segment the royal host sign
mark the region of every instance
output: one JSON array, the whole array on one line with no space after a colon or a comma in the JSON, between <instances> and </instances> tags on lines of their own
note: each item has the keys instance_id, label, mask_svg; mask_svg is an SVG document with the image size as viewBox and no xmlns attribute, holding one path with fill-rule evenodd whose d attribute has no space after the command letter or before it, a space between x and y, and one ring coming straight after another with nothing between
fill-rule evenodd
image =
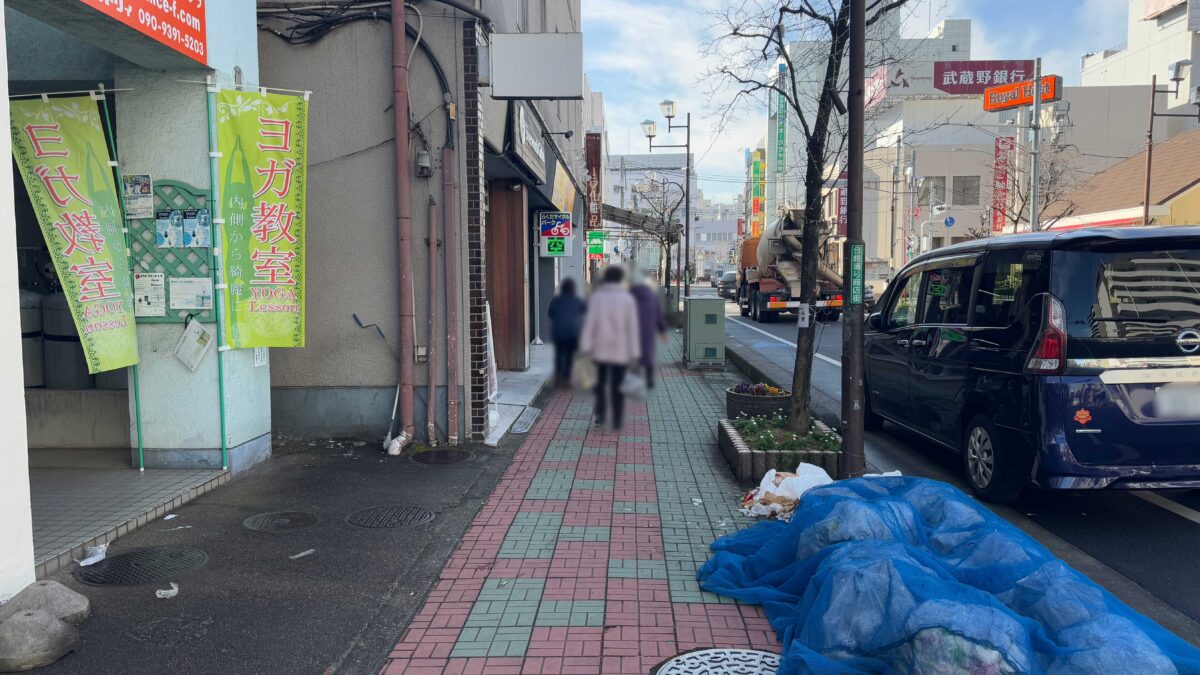
<instances>
[{"instance_id":1,"label":"royal host sign","mask_svg":"<svg viewBox=\"0 0 1200 675\"><path fill-rule=\"evenodd\" d=\"M206 0L78 0L84 4L101 12L180 53L202 64L207 65L206 18Z\"/></svg>"}]
</instances>

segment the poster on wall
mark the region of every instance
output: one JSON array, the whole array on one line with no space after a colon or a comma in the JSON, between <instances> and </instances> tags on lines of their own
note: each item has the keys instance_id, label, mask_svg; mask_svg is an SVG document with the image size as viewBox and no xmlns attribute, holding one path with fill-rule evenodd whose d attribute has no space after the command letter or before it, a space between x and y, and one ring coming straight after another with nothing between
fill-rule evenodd
<instances>
[{"instance_id":1,"label":"poster on wall","mask_svg":"<svg viewBox=\"0 0 1200 675\"><path fill-rule=\"evenodd\" d=\"M222 90L216 94L219 180L222 215L221 242L224 254L225 339L232 348L305 346L305 216L308 103L303 97L268 93Z\"/></svg>"},{"instance_id":2,"label":"poster on wall","mask_svg":"<svg viewBox=\"0 0 1200 675\"><path fill-rule=\"evenodd\" d=\"M206 277L182 278L174 277L169 280L170 284L170 309L175 310L212 310L213 293L211 279Z\"/></svg>"},{"instance_id":3,"label":"poster on wall","mask_svg":"<svg viewBox=\"0 0 1200 675\"><path fill-rule=\"evenodd\" d=\"M192 248L205 248L211 246L211 224L208 209L188 209L183 211L182 246Z\"/></svg>"},{"instance_id":4,"label":"poster on wall","mask_svg":"<svg viewBox=\"0 0 1200 675\"><path fill-rule=\"evenodd\" d=\"M156 225L156 244L158 248L173 248L180 247L183 237L183 216L181 210L161 210L155 213Z\"/></svg>"},{"instance_id":5,"label":"poster on wall","mask_svg":"<svg viewBox=\"0 0 1200 675\"><path fill-rule=\"evenodd\" d=\"M137 338L132 277L127 260L120 201L121 194L115 182L97 103L89 96L11 101L10 124L13 157L25 185L76 325L91 374L138 364Z\"/></svg>"},{"instance_id":6,"label":"poster on wall","mask_svg":"<svg viewBox=\"0 0 1200 675\"><path fill-rule=\"evenodd\" d=\"M162 317L166 314L165 291L165 273L158 273L134 272L135 316L140 317Z\"/></svg>"},{"instance_id":7,"label":"poster on wall","mask_svg":"<svg viewBox=\"0 0 1200 675\"><path fill-rule=\"evenodd\" d=\"M154 217L152 182L151 176L147 174L130 174L122 176L123 182L126 219L130 220L139 219L146 219Z\"/></svg>"}]
</instances>

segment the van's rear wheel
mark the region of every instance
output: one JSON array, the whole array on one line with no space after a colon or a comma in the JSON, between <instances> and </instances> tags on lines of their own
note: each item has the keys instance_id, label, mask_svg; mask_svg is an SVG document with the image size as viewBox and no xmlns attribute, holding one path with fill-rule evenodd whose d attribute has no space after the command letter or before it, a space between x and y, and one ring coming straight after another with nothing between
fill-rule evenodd
<instances>
[{"instance_id":1,"label":"van's rear wheel","mask_svg":"<svg viewBox=\"0 0 1200 675\"><path fill-rule=\"evenodd\" d=\"M999 503L1011 502L1019 496L1022 486L1017 475L1017 455L1012 448L1005 448L989 419L983 414L972 417L965 430L962 452L968 483L975 494L985 501Z\"/></svg>"}]
</instances>

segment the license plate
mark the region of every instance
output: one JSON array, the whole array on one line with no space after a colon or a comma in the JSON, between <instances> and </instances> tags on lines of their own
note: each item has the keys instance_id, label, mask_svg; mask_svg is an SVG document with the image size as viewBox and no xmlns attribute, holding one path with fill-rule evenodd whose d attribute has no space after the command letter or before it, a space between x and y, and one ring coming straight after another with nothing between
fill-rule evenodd
<instances>
[{"instance_id":1,"label":"license plate","mask_svg":"<svg viewBox=\"0 0 1200 675\"><path fill-rule=\"evenodd\" d=\"M1171 419L1191 419L1200 420L1200 385L1190 384L1168 384L1158 388L1155 393L1154 406L1156 417Z\"/></svg>"}]
</instances>

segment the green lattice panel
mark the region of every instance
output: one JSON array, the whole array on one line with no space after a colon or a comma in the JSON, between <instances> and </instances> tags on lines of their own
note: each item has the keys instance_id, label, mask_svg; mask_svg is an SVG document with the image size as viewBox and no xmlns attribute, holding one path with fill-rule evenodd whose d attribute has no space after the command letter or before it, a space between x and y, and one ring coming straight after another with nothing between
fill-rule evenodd
<instances>
[{"instance_id":1,"label":"green lattice panel","mask_svg":"<svg viewBox=\"0 0 1200 675\"><path fill-rule=\"evenodd\" d=\"M166 315L162 317L137 317L138 323L181 323L190 312L203 322L215 322L213 310L174 310L170 308L170 278L199 277L211 278L212 248L157 248L156 243L155 219L130 219L131 249L136 271L165 273ZM155 201L154 210L207 208L207 192L183 182L167 180L153 182Z\"/></svg>"}]
</instances>

